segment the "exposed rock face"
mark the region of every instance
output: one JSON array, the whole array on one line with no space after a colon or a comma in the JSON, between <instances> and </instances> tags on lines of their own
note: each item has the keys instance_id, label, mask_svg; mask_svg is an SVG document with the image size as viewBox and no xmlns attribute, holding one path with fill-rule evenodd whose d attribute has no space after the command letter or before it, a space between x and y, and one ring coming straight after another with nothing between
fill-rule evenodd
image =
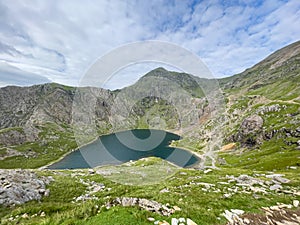
<instances>
[{"instance_id":1,"label":"exposed rock face","mask_svg":"<svg viewBox=\"0 0 300 225\"><path fill-rule=\"evenodd\" d=\"M62 85L50 83L52 84L37 85L29 87L21 87L11 86L0 88L0 130L6 128L17 128L12 130L4 131L0 133L0 143L6 145L14 145L21 144L28 141L37 141L39 131L35 126L48 122L52 122L58 124L72 124L72 113L75 94L76 92L77 100L77 104L85 106L86 105L81 103L92 101L90 92L97 101L91 108L92 112L96 117L96 122L103 120L108 120L109 112L108 107L112 105L113 95L111 91L98 88L81 88L67 87Z\"/></svg>"},{"instance_id":2,"label":"exposed rock face","mask_svg":"<svg viewBox=\"0 0 300 225\"><path fill-rule=\"evenodd\" d=\"M48 196L50 192L45 186L52 181L52 177L42 177L40 178L33 172L25 170L6 170L0 169L0 205L9 206L22 204L28 201L35 200L40 200L44 196Z\"/></svg>"},{"instance_id":3,"label":"exposed rock face","mask_svg":"<svg viewBox=\"0 0 300 225\"><path fill-rule=\"evenodd\" d=\"M1 132L0 135L0 143L3 145L17 145L25 143L27 139L26 140L26 135L23 130L9 130L6 132Z\"/></svg>"},{"instance_id":4,"label":"exposed rock face","mask_svg":"<svg viewBox=\"0 0 300 225\"><path fill-rule=\"evenodd\" d=\"M235 138L235 140L242 143L242 145L251 147L255 145L260 143L261 139L262 128L263 126L263 118L257 115L253 115L248 117L242 122L242 123L239 129L238 133Z\"/></svg>"}]
</instances>

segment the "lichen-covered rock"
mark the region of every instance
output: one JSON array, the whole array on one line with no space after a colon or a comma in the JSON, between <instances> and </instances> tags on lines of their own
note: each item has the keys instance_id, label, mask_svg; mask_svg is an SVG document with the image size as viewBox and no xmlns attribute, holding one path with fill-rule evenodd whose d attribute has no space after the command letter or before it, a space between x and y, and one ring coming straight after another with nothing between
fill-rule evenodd
<instances>
[{"instance_id":1,"label":"lichen-covered rock","mask_svg":"<svg viewBox=\"0 0 300 225\"><path fill-rule=\"evenodd\" d=\"M158 213L165 216L169 216L175 212L175 210L167 207L167 206L162 204L155 201L142 198L124 197L119 197L121 198L117 198L111 202L107 203L107 207L116 206L114 205L129 206L137 206L145 210Z\"/></svg>"},{"instance_id":2,"label":"lichen-covered rock","mask_svg":"<svg viewBox=\"0 0 300 225\"><path fill-rule=\"evenodd\" d=\"M257 115L252 115L243 120L243 121L236 136L235 135L235 140L241 143L242 145L251 147L255 145L260 143L262 139L262 135L263 121L262 117L261 117Z\"/></svg>"},{"instance_id":3,"label":"lichen-covered rock","mask_svg":"<svg viewBox=\"0 0 300 225\"><path fill-rule=\"evenodd\" d=\"M8 170L0 169L0 205L9 206L22 204L28 201L35 200L40 200L44 196L48 196L50 191L46 189L46 185L52 181L52 178L48 177L38 177L34 172L26 170Z\"/></svg>"}]
</instances>

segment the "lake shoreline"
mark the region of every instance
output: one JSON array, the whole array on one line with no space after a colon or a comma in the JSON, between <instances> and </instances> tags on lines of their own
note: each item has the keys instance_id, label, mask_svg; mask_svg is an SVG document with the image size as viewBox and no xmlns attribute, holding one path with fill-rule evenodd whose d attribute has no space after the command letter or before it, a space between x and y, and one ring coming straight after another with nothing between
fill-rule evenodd
<instances>
[{"instance_id":1,"label":"lake shoreline","mask_svg":"<svg viewBox=\"0 0 300 225\"><path fill-rule=\"evenodd\" d=\"M144 156L140 156L143 158L152 157L150 156L158 157L164 160L169 161L168 157L174 153L175 149L177 149L175 157L173 158L174 162L170 162L175 164L177 159L178 166L185 168L196 168L199 164L202 158L199 154L189 149L182 147L178 147L172 146L170 141L179 139L182 137L177 133L180 131L173 133L174 131L165 130L151 129L134 129L130 130L126 130L120 131L113 133L104 134L97 137L87 143L68 152L57 159L51 162L46 165L37 169L44 170L51 170L56 168L48 168L63 160L68 156L77 151L79 151L83 148L94 143L99 139L107 137L109 140L109 136L118 133L140 130L140 132L150 130L160 132L165 132L170 135L168 137L167 134L163 141L169 143L160 147L162 148L169 148L173 149L168 151L173 151L169 155L165 155L169 152L162 152L158 149L150 149L150 151L154 150L154 155ZM120 165L127 162L128 157L128 154L133 154L133 159L129 159L135 161L141 159L134 153L132 153L132 149L122 143L124 150L129 151L129 152L122 155L121 153L120 157L124 157L123 160L124 160ZM190 155L190 158L186 164L182 164L181 159L177 157L178 150L181 155L180 151L184 151L184 154ZM80 165L80 159L78 160L79 164L73 166L76 168L76 166ZM67 159L65 162L69 163L69 165L73 165L67 161L71 159ZM67 169L73 169L72 166L68 166L71 168L64 168ZM97 165L96 167L103 166L107 166L105 165ZM93 167L86 167L86 169ZM173 135L175 139L172 139ZM122 161L121 159L118 161ZM76 153L73 157L77 154ZM116 142L111 142L114 143Z\"/></svg>"}]
</instances>

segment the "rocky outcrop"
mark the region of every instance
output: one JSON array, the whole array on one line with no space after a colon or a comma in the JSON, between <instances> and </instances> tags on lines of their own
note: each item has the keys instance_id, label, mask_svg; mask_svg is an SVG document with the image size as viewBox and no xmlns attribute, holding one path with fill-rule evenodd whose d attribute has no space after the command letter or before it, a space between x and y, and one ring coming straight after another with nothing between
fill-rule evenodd
<instances>
[{"instance_id":1,"label":"rocky outcrop","mask_svg":"<svg viewBox=\"0 0 300 225\"><path fill-rule=\"evenodd\" d=\"M293 204L299 200L294 200L292 204L280 204L268 207L261 207L264 212L263 214L249 214L251 213L245 214L244 210L237 210L233 209L231 210L227 210L222 214L228 221L227 225L255 225L259 224L264 225L298 225L300 220L300 209L292 210L293 207L298 207L298 205Z\"/></svg>"},{"instance_id":2,"label":"rocky outcrop","mask_svg":"<svg viewBox=\"0 0 300 225\"><path fill-rule=\"evenodd\" d=\"M9 206L22 204L29 201L34 200L40 200L44 196L48 196L51 192L45 187L54 179L51 177L38 177L34 172L26 170L6 170L0 169L0 205Z\"/></svg>"},{"instance_id":3,"label":"rocky outcrop","mask_svg":"<svg viewBox=\"0 0 300 225\"><path fill-rule=\"evenodd\" d=\"M257 115L253 115L244 119L235 137L235 141L239 142L244 146L251 147L257 145L255 144L260 144L260 143L262 139L262 135L263 121L262 117L261 117Z\"/></svg>"},{"instance_id":4,"label":"rocky outcrop","mask_svg":"<svg viewBox=\"0 0 300 225\"><path fill-rule=\"evenodd\" d=\"M26 135L23 130L24 129L9 129L0 132L0 143L5 146L8 145L17 145L25 143L27 139L26 140Z\"/></svg>"},{"instance_id":5,"label":"rocky outcrop","mask_svg":"<svg viewBox=\"0 0 300 225\"><path fill-rule=\"evenodd\" d=\"M0 143L6 145L17 145L38 140L38 135L39 131L37 125L46 124L44 123L51 122L60 125L70 125L72 122L72 116L74 100L76 95L77 104L85 108L87 102L90 102L92 97L96 99L95 104L90 107L97 123L103 121L103 120L108 121L109 111L108 109L112 104L113 95L111 91L98 88L81 88L69 87L52 83L49 84L37 85L29 87L21 87L11 86L0 88L0 129L11 128L17 128L8 131L2 130L0 134Z\"/></svg>"},{"instance_id":6,"label":"rocky outcrop","mask_svg":"<svg viewBox=\"0 0 300 225\"><path fill-rule=\"evenodd\" d=\"M116 199L106 204L108 205L105 206L109 207L117 205L125 206L137 206L145 210L158 213L164 216L169 216L175 212L175 210L168 207L167 206L152 200L145 199L141 198L125 197L119 197L121 198L116 198Z\"/></svg>"}]
</instances>

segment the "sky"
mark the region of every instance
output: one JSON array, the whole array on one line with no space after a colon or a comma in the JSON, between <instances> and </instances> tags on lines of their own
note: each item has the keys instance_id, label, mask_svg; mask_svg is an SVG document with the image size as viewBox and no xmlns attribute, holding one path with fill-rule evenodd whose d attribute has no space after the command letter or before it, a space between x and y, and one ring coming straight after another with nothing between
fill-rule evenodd
<instances>
[{"instance_id":1,"label":"sky","mask_svg":"<svg viewBox=\"0 0 300 225\"><path fill-rule=\"evenodd\" d=\"M137 41L156 40L173 43L186 49L197 55L206 65L215 78L224 77L241 72L257 63L276 50L296 41L300 40L300 0L269 0L263 1L241 0L205 0L201 1L179 0L155 0L151 1L141 0L88 0L84 1L76 0L0 0L0 86L13 85L28 85L52 82L75 86L79 85L81 79L89 68L98 58L123 45ZM114 89L123 87L131 84L148 71L162 65L156 62L147 64L137 64L124 69L117 74L106 84L107 88ZM165 66L168 70L173 68Z\"/></svg>"}]
</instances>

